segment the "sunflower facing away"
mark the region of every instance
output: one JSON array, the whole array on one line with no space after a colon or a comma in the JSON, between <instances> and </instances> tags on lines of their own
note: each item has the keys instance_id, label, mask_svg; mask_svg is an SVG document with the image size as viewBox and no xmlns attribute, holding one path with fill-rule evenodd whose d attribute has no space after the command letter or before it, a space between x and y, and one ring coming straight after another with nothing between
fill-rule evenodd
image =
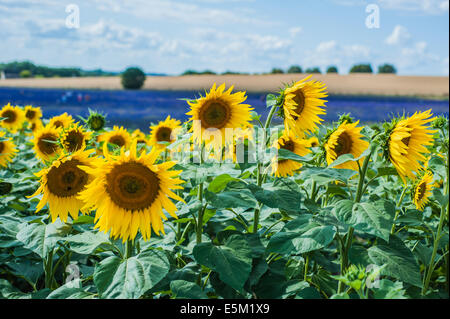
<instances>
[{"instance_id":1,"label":"sunflower facing away","mask_svg":"<svg viewBox=\"0 0 450 319\"><path fill-rule=\"evenodd\" d=\"M319 117L327 112L324 108L327 101L323 99L328 96L325 84L319 81L312 80L308 81L312 76L309 76L302 80L285 89L283 93L284 97L284 100L282 108L282 115L284 118L284 123L287 134L291 131L298 136L301 137L306 133L314 132L323 120Z\"/></svg>"},{"instance_id":2,"label":"sunflower facing away","mask_svg":"<svg viewBox=\"0 0 450 319\"><path fill-rule=\"evenodd\" d=\"M201 145L202 143L209 144L214 140L214 150L224 146L225 138L225 129L230 128L234 128L248 127L251 120L251 106L247 104L242 104L247 98L244 92L231 93L233 89L233 85L226 92L224 83L217 88L215 83L210 91L205 97L201 97L194 101L187 101L192 109L186 114L191 116L190 121L194 121L192 128L194 141L197 145ZM218 129L222 139L219 138L217 131ZM208 130L210 134L204 134Z\"/></svg>"},{"instance_id":3,"label":"sunflower facing away","mask_svg":"<svg viewBox=\"0 0 450 319\"><path fill-rule=\"evenodd\" d=\"M67 112L66 112L62 114L54 117L50 119L48 125L55 128L68 128L74 121L74 120L71 115L67 114Z\"/></svg>"},{"instance_id":4,"label":"sunflower facing away","mask_svg":"<svg viewBox=\"0 0 450 319\"><path fill-rule=\"evenodd\" d=\"M177 177L181 171L169 171L176 163L168 161L161 164L154 163L161 152L153 148L149 154L144 150L138 157L136 151L136 141L134 141L129 151L121 150L121 154L117 156L109 155L105 143L103 147L106 160L95 168L81 167L86 173L95 175L95 178L80 195L80 199L86 202L86 208L91 208L96 210L95 220L97 228L104 233L110 231L110 236L114 238L121 238L124 242L135 238L139 229L145 241L151 237L151 228L157 234L164 233L162 219L167 219L163 212L164 208L172 217L177 218L175 213L177 209L175 205L169 198L184 202L182 198L171 191L175 189L183 189L178 185L184 182Z\"/></svg>"},{"instance_id":5,"label":"sunflower facing away","mask_svg":"<svg viewBox=\"0 0 450 319\"><path fill-rule=\"evenodd\" d=\"M84 149L86 147L86 143L90 138L92 132L86 132L77 122L68 129L63 131L61 139L61 144L65 150L71 153L80 150Z\"/></svg>"},{"instance_id":6,"label":"sunflower facing away","mask_svg":"<svg viewBox=\"0 0 450 319\"><path fill-rule=\"evenodd\" d=\"M431 191L433 188L433 176L431 172L427 171L419 180L414 187L413 192L413 201L415 205L418 210L423 211L430 198L432 194Z\"/></svg>"},{"instance_id":7,"label":"sunflower facing away","mask_svg":"<svg viewBox=\"0 0 450 319\"><path fill-rule=\"evenodd\" d=\"M6 138L5 136L5 132L0 131L0 167L7 167L8 163L10 163L18 151L15 146L11 139L12 138Z\"/></svg>"},{"instance_id":8,"label":"sunflower facing away","mask_svg":"<svg viewBox=\"0 0 450 319\"><path fill-rule=\"evenodd\" d=\"M85 203L76 197L94 177L78 167L80 166L87 167L93 167L100 160L97 158L88 158L93 150L84 151L80 150L72 154L64 155L52 163L51 166L40 171L36 176L40 178L40 187L31 197L43 194L42 198L36 208L37 213L48 203L49 207L49 213L53 223L59 217L61 221L66 222L69 214L74 220L77 219L80 211L84 214L89 210L83 207Z\"/></svg>"},{"instance_id":9,"label":"sunflower facing away","mask_svg":"<svg viewBox=\"0 0 450 319\"><path fill-rule=\"evenodd\" d=\"M38 158L45 162L51 160L58 155L61 151L61 147L58 141L61 130L48 125L35 132L33 142L34 146L33 148Z\"/></svg>"},{"instance_id":10,"label":"sunflower facing away","mask_svg":"<svg viewBox=\"0 0 450 319\"><path fill-rule=\"evenodd\" d=\"M4 119L0 121L0 126L14 133L15 132L22 128L25 118L23 110L20 107L16 106L12 107L10 103L9 103L3 107L0 111L0 118L4 118Z\"/></svg>"},{"instance_id":11,"label":"sunflower facing away","mask_svg":"<svg viewBox=\"0 0 450 319\"><path fill-rule=\"evenodd\" d=\"M112 131L106 132L99 136L98 141L101 142L105 142L116 145L116 146L121 147L129 148L130 144L131 144L132 140L130 133L125 129L122 127L114 126Z\"/></svg>"},{"instance_id":12,"label":"sunflower facing away","mask_svg":"<svg viewBox=\"0 0 450 319\"><path fill-rule=\"evenodd\" d=\"M150 127L151 132L150 135L150 146L160 149L166 148L167 144L161 142L167 142L168 144L172 143L176 140L176 136L177 132L181 127L181 122L175 119L170 118L170 114L164 121L161 121L156 125Z\"/></svg>"},{"instance_id":13,"label":"sunflower facing away","mask_svg":"<svg viewBox=\"0 0 450 319\"><path fill-rule=\"evenodd\" d=\"M424 112L416 112L411 117L398 121L390 134L388 144L389 158L402 179L406 184L406 177L413 179L415 178L414 173L417 173L426 159L425 155L429 153L429 151L426 146L432 145L433 139L433 135L436 131L431 129L426 124L433 121L436 118L432 118L431 109Z\"/></svg>"},{"instance_id":14,"label":"sunflower facing away","mask_svg":"<svg viewBox=\"0 0 450 319\"><path fill-rule=\"evenodd\" d=\"M273 144L273 147L280 149L285 149L300 156L304 156L310 153L309 147L310 143L305 139L299 139L294 136L291 131L290 135L285 131L281 137ZM286 159L279 160L277 156L272 159L271 168L271 173L277 177L285 177L293 175L295 171L296 171L302 167L302 164L292 160L284 160Z\"/></svg>"},{"instance_id":15,"label":"sunflower facing away","mask_svg":"<svg viewBox=\"0 0 450 319\"><path fill-rule=\"evenodd\" d=\"M363 135L360 133L363 127L357 127L359 121L356 122L350 124L346 122L342 123L329 137L325 145L327 165L329 165L335 161L339 156L346 154L352 154L354 158L359 157L369 146L369 142L362 140ZM349 161L334 167L336 168L345 169L349 169L358 171L358 163L354 161ZM362 159L360 159L359 161L361 165Z\"/></svg>"},{"instance_id":16,"label":"sunflower facing away","mask_svg":"<svg viewBox=\"0 0 450 319\"><path fill-rule=\"evenodd\" d=\"M24 112L26 120L30 123L33 123L40 120L42 116L42 112L40 107L34 107L30 105L26 105L24 109Z\"/></svg>"}]
</instances>

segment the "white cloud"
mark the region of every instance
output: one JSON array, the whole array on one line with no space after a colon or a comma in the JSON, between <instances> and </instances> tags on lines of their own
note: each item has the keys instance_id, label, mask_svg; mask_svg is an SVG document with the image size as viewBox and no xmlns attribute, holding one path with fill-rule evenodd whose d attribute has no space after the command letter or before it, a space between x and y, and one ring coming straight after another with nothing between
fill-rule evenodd
<instances>
[{"instance_id":1,"label":"white cloud","mask_svg":"<svg viewBox=\"0 0 450 319\"><path fill-rule=\"evenodd\" d=\"M303 31L303 28L301 27L293 27L289 29L290 36L293 38L294 38Z\"/></svg>"},{"instance_id":2,"label":"white cloud","mask_svg":"<svg viewBox=\"0 0 450 319\"><path fill-rule=\"evenodd\" d=\"M395 26L393 32L388 37L385 42L390 45L398 45L407 43L411 38L411 36L407 29L404 26L399 25Z\"/></svg>"}]
</instances>

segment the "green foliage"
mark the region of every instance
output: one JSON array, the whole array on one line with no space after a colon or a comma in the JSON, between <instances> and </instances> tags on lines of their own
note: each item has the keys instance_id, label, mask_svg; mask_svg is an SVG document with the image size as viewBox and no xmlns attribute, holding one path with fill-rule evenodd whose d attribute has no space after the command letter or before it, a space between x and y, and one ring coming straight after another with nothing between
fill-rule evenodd
<instances>
[{"instance_id":1,"label":"green foliage","mask_svg":"<svg viewBox=\"0 0 450 319\"><path fill-rule=\"evenodd\" d=\"M297 65L295 65L291 66L288 70L287 73L293 74L298 73L303 73L303 71L301 67Z\"/></svg>"},{"instance_id":2,"label":"green foliage","mask_svg":"<svg viewBox=\"0 0 450 319\"><path fill-rule=\"evenodd\" d=\"M122 73L121 78L121 82L122 86L126 89L140 89L144 84L146 78L144 72L140 69L135 67L131 67L129 68L128 68Z\"/></svg>"},{"instance_id":3,"label":"green foliage","mask_svg":"<svg viewBox=\"0 0 450 319\"><path fill-rule=\"evenodd\" d=\"M305 72L305 73L314 74L321 74L321 71L319 67L310 67L312 68L307 68Z\"/></svg>"},{"instance_id":4,"label":"green foliage","mask_svg":"<svg viewBox=\"0 0 450 319\"><path fill-rule=\"evenodd\" d=\"M27 70L22 70L19 75L22 78L28 78L32 77L31 71Z\"/></svg>"},{"instance_id":5,"label":"green foliage","mask_svg":"<svg viewBox=\"0 0 450 319\"><path fill-rule=\"evenodd\" d=\"M282 69L278 68L273 68L270 73L273 74L283 74L285 73Z\"/></svg>"},{"instance_id":6,"label":"green foliage","mask_svg":"<svg viewBox=\"0 0 450 319\"><path fill-rule=\"evenodd\" d=\"M324 159L323 150L316 147L304 157L284 149L279 150L278 159L301 163L302 167L292 176L280 179L265 173L270 170L270 159L262 163L211 163L178 162L174 169L180 171L184 189L175 191L185 202L176 202L178 219L170 217L163 223L165 235L153 233L149 241L144 241L139 232L133 242L121 242L94 228L95 214L82 215L76 220L51 222L47 206L36 212L39 198L28 198L39 186L36 173L46 166L35 158L30 137L21 133L5 134L17 143L19 151L7 168L0 170L0 298L55 299L99 299L114 298L167 299L277 298L298 299L385 299L448 298L446 287L448 263L448 222L446 218L448 210L448 120L440 117L434 121L436 140L430 148L429 170L433 172L435 186L424 211L418 211L409 195L411 182L406 189L396 170L382 154L383 142L372 135L386 131L381 123L373 123L361 132L372 145L357 158L349 154L342 155L329 165ZM325 123L316 136L322 143L333 126ZM109 128L97 127L88 118L85 122L94 136ZM337 168L341 163L358 162L361 171ZM269 107L280 105L281 97L268 95L266 101ZM187 142L191 136L188 132L180 137L180 143ZM263 177L258 184L257 170L261 164ZM92 118L101 117L97 112L91 112Z\"/></svg>"},{"instance_id":7,"label":"green foliage","mask_svg":"<svg viewBox=\"0 0 450 319\"><path fill-rule=\"evenodd\" d=\"M370 64L359 64L352 66L352 67L349 72L352 73L373 73L373 72L372 68Z\"/></svg>"},{"instance_id":8,"label":"green foliage","mask_svg":"<svg viewBox=\"0 0 450 319\"><path fill-rule=\"evenodd\" d=\"M338 70L336 66L329 66L326 71L326 73L338 73Z\"/></svg>"},{"instance_id":9,"label":"green foliage","mask_svg":"<svg viewBox=\"0 0 450 319\"><path fill-rule=\"evenodd\" d=\"M396 68L392 65L388 64L383 64L378 67L378 73L383 74L396 74L397 72Z\"/></svg>"}]
</instances>

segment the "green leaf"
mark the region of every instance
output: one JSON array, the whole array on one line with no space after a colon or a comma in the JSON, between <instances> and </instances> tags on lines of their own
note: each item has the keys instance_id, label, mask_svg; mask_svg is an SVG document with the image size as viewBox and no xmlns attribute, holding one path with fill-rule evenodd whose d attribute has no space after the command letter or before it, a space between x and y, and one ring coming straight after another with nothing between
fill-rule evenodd
<instances>
[{"instance_id":1,"label":"green leaf","mask_svg":"<svg viewBox=\"0 0 450 319\"><path fill-rule=\"evenodd\" d=\"M357 231L376 236L387 241L389 240L390 230L391 229L395 212L395 207L393 203L389 201L382 200L372 203L355 203L350 200L341 200L335 204L332 213L338 220L349 227L353 227Z\"/></svg>"},{"instance_id":2,"label":"green leaf","mask_svg":"<svg viewBox=\"0 0 450 319\"><path fill-rule=\"evenodd\" d=\"M388 243L380 240L380 242L377 246L373 246L368 249L369 257L376 265L381 266L386 265L382 272L382 274L392 277L420 288L422 285L420 270L419 266L411 251L407 247L397 236L391 236Z\"/></svg>"},{"instance_id":3,"label":"green leaf","mask_svg":"<svg viewBox=\"0 0 450 319\"><path fill-rule=\"evenodd\" d=\"M314 181L319 185L325 185L332 182L339 181L347 184L350 178L357 174L357 172L353 170L345 169L324 168L316 167L307 167L309 168L304 168L301 174L301 178L304 180L312 179Z\"/></svg>"},{"instance_id":4,"label":"green leaf","mask_svg":"<svg viewBox=\"0 0 450 319\"><path fill-rule=\"evenodd\" d=\"M70 245L70 249L74 252L81 254L88 255L93 253L100 245L105 244L111 245L108 235L102 232L97 232L95 233L87 231L82 233L75 235L67 237L66 239Z\"/></svg>"},{"instance_id":5,"label":"green leaf","mask_svg":"<svg viewBox=\"0 0 450 319\"><path fill-rule=\"evenodd\" d=\"M367 148L359 157L355 158L352 154L345 154L340 156L332 163L328 166L328 168L332 168L350 161L358 161L363 158L369 155L370 153L370 148Z\"/></svg>"},{"instance_id":6,"label":"green leaf","mask_svg":"<svg viewBox=\"0 0 450 319\"><path fill-rule=\"evenodd\" d=\"M267 252L274 252L286 255L293 254L300 254L324 248L330 244L334 238L336 231L335 226L323 226L311 220L311 215L304 215L286 224L282 230L271 237L267 247Z\"/></svg>"},{"instance_id":7,"label":"green leaf","mask_svg":"<svg viewBox=\"0 0 450 319\"><path fill-rule=\"evenodd\" d=\"M253 184L248 185L248 187L253 194L256 199L265 205L271 208L278 208L290 212L298 212L301 208L301 193L296 191L283 189L276 189L272 191L270 190L264 189Z\"/></svg>"},{"instance_id":8,"label":"green leaf","mask_svg":"<svg viewBox=\"0 0 450 319\"><path fill-rule=\"evenodd\" d=\"M92 299L94 298L94 294L88 292L83 290L82 288L75 288L69 287L64 285L60 287L52 292L47 296L47 299Z\"/></svg>"},{"instance_id":9,"label":"green leaf","mask_svg":"<svg viewBox=\"0 0 450 319\"><path fill-rule=\"evenodd\" d=\"M216 246L211 243L202 243L195 246L193 250L193 254L195 259L198 263L207 267L217 272L221 280L236 290L241 291L250 274L252 267L251 250L246 239L240 235L233 235L228 238L223 246Z\"/></svg>"},{"instance_id":10,"label":"green leaf","mask_svg":"<svg viewBox=\"0 0 450 319\"><path fill-rule=\"evenodd\" d=\"M94 282L101 298L118 298L135 299L140 297L166 276L170 268L169 262L164 252L154 249L150 249L140 253L139 255L124 260L115 256L108 257L100 262L97 266L94 273Z\"/></svg>"},{"instance_id":11,"label":"green leaf","mask_svg":"<svg viewBox=\"0 0 450 319\"><path fill-rule=\"evenodd\" d=\"M223 174L214 178L210 183L207 189L211 192L217 193L225 189L225 188L229 182L234 181L239 181L239 179L231 177L231 176L227 174Z\"/></svg>"},{"instance_id":12,"label":"green leaf","mask_svg":"<svg viewBox=\"0 0 450 319\"><path fill-rule=\"evenodd\" d=\"M23 243L25 248L29 249L38 254L40 257L45 258L49 252L54 248L58 240L61 240L67 232L68 228L70 229L70 227L63 223L58 220L53 223L48 225L44 225L35 223L25 225L17 234L16 238Z\"/></svg>"},{"instance_id":13,"label":"green leaf","mask_svg":"<svg viewBox=\"0 0 450 319\"><path fill-rule=\"evenodd\" d=\"M395 282L395 283L391 281L386 279L383 279L378 282L379 287L377 289L373 289L374 293L374 298L377 299L407 299L405 295L405 291L403 288L403 283L401 282Z\"/></svg>"},{"instance_id":14,"label":"green leaf","mask_svg":"<svg viewBox=\"0 0 450 319\"><path fill-rule=\"evenodd\" d=\"M310 163L313 161L313 157L309 156L300 156L286 149L281 148L277 150L278 154L278 160L290 160L302 163Z\"/></svg>"},{"instance_id":15,"label":"green leaf","mask_svg":"<svg viewBox=\"0 0 450 319\"><path fill-rule=\"evenodd\" d=\"M247 190L237 191L226 191L222 193L216 194L205 190L205 198L213 207L218 208L231 208L246 207L244 208L252 207L256 207L257 203L251 192Z\"/></svg>"},{"instance_id":16,"label":"green leaf","mask_svg":"<svg viewBox=\"0 0 450 319\"><path fill-rule=\"evenodd\" d=\"M172 292L174 298L179 299L208 299L207 295L203 292L201 288L196 284L195 283L182 280L175 280L170 283L170 288Z\"/></svg>"}]
</instances>

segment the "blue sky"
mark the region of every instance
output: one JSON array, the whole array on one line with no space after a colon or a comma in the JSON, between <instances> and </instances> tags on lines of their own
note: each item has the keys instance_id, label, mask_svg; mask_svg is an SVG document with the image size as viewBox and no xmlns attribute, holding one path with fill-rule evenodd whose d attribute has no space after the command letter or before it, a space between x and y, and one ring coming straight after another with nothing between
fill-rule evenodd
<instances>
[{"instance_id":1,"label":"blue sky","mask_svg":"<svg viewBox=\"0 0 450 319\"><path fill-rule=\"evenodd\" d=\"M217 71L266 72L275 67L286 68L297 63L304 68L318 66L323 70L330 65L336 65L341 73L347 73L352 64L370 62L374 68L386 62L394 64L401 75L449 75L449 0L443 0L276 0L82 0L0 0L0 61L27 60L50 66L74 66L90 69L100 68L119 72L128 66L138 65L148 72L179 74L188 69ZM70 3L79 7L80 28L67 28L66 23L66 7ZM379 28L367 28L365 22L368 15L366 6L374 3L379 9L380 23Z\"/></svg>"}]
</instances>

